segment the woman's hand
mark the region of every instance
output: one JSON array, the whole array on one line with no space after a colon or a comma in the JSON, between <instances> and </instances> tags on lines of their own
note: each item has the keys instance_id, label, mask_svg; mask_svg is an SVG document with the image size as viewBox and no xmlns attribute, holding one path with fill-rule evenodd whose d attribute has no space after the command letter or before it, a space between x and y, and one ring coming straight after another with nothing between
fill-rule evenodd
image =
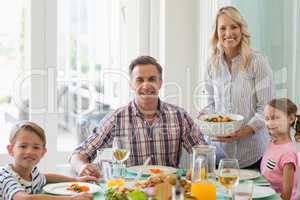
<instances>
[{"instance_id":1,"label":"woman's hand","mask_svg":"<svg viewBox=\"0 0 300 200\"><path fill-rule=\"evenodd\" d=\"M254 131L251 127L247 126L243 128L239 130L238 130L231 134L227 136L217 136L211 137L209 138L213 141L225 143L232 143L236 141L241 139L245 139L253 135Z\"/></svg>"},{"instance_id":2,"label":"woman's hand","mask_svg":"<svg viewBox=\"0 0 300 200\"><path fill-rule=\"evenodd\" d=\"M207 114L205 113L200 111L199 113L198 111L197 118L198 119L200 119L201 116Z\"/></svg>"}]
</instances>

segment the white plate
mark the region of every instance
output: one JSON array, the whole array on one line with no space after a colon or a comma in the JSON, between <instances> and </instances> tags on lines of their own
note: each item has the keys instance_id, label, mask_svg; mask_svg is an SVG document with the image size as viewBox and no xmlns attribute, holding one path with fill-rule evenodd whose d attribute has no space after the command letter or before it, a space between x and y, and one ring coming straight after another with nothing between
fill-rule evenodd
<instances>
[{"instance_id":1,"label":"white plate","mask_svg":"<svg viewBox=\"0 0 300 200\"><path fill-rule=\"evenodd\" d=\"M148 167L147 165L143 171L143 175L149 176L154 174L152 173L151 173L150 169L160 169L161 171L162 172L166 174L171 174L176 173L177 169L172 167L156 165L148 165ZM143 166L131 166L133 167L128 167L127 170L130 174L131 173L138 174L142 167Z\"/></svg>"},{"instance_id":2,"label":"white plate","mask_svg":"<svg viewBox=\"0 0 300 200\"><path fill-rule=\"evenodd\" d=\"M240 180L242 180L253 179L261 176L261 174L257 171L244 169L240 169Z\"/></svg>"},{"instance_id":3,"label":"white plate","mask_svg":"<svg viewBox=\"0 0 300 200\"><path fill-rule=\"evenodd\" d=\"M43 188L44 191L51 194L62 195L71 195L78 194L78 193L68 190L66 189L73 184L78 184L81 186L88 186L89 188L88 194L89 193L95 193L101 191L102 191L101 187L97 185L89 183L83 182L61 182L63 183L58 183L48 184L45 186Z\"/></svg>"},{"instance_id":4,"label":"white plate","mask_svg":"<svg viewBox=\"0 0 300 200\"><path fill-rule=\"evenodd\" d=\"M276 192L270 187L263 187L254 185L253 188L253 192L252 197L253 199L258 198L263 198L276 194ZM226 192L225 188L221 186L222 187L218 188L219 192L223 195L228 197L228 193Z\"/></svg>"},{"instance_id":5,"label":"white plate","mask_svg":"<svg viewBox=\"0 0 300 200\"><path fill-rule=\"evenodd\" d=\"M261 176L261 174L257 171L244 169L240 169L240 179L238 180L244 180L253 179ZM218 170L215 170L215 173L218 174Z\"/></svg>"}]
</instances>

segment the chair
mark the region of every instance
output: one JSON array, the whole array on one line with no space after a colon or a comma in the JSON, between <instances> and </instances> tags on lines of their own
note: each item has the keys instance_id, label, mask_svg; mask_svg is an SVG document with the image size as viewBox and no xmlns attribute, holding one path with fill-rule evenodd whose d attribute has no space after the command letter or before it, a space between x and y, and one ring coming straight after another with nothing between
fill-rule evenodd
<instances>
[{"instance_id":1,"label":"chair","mask_svg":"<svg viewBox=\"0 0 300 200\"><path fill-rule=\"evenodd\" d=\"M112 111L112 110L109 105L107 105L101 104L103 105L99 105L94 111L89 113L89 114L79 116L76 123L77 127L77 132L79 133L78 138L79 143L83 141L96 129L100 122L106 115Z\"/></svg>"}]
</instances>

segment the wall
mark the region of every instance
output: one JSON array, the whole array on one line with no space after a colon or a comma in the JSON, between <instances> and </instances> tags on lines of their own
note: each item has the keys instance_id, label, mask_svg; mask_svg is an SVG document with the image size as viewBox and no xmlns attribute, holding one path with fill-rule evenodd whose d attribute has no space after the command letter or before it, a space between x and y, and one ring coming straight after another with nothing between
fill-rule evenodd
<instances>
[{"instance_id":1,"label":"wall","mask_svg":"<svg viewBox=\"0 0 300 200\"><path fill-rule=\"evenodd\" d=\"M300 74L300 71L297 66L300 62L300 48L299 35L300 3L295 0L288 0L284 1L278 0L254 0L250 1L232 0L231 2L234 6L238 7L247 20L250 32L252 36L252 46L263 52L267 57L274 72L276 85L276 95L279 97L287 96L292 99L300 106L300 93L297 89L297 78Z\"/></svg>"},{"instance_id":2,"label":"wall","mask_svg":"<svg viewBox=\"0 0 300 200\"><path fill-rule=\"evenodd\" d=\"M198 49L198 34L199 36L198 27L199 22L198 11L198 0L180 1L182 0L166 0L160 2L160 8L159 27L160 31L159 36L158 54L161 62L164 67L164 87L162 93L162 97L168 102L184 107L190 113L195 116L197 111L193 105L193 91L197 84L199 79L198 74L199 74Z\"/></svg>"}]
</instances>

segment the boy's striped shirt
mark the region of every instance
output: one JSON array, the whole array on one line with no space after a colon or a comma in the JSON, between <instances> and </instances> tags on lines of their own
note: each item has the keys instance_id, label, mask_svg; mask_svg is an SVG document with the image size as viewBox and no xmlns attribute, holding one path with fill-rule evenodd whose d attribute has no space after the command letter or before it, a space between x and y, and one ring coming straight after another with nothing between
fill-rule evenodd
<instances>
[{"instance_id":1,"label":"boy's striped shirt","mask_svg":"<svg viewBox=\"0 0 300 200\"><path fill-rule=\"evenodd\" d=\"M7 165L7 166L0 168L0 198L2 198L2 200L12 200L14 195L18 192L25 192L31 194L41 193L42 188L46 183L46 177L42 174L39 171L37 167L34 167L31 173L32 175L32 181L27 181L25 180L21 177L12 169L11 165Z\"/></svg>"}]
</instances>

